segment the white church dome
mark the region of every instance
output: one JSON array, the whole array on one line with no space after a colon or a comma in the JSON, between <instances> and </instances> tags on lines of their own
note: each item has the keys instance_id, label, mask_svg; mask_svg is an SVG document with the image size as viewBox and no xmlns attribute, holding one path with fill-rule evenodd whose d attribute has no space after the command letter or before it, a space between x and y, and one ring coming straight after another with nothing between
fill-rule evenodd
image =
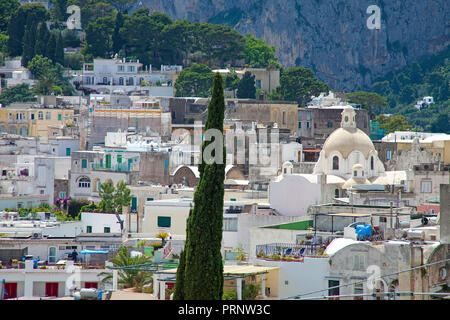
<instances>
[{"instance_id":1,"label":"white church dome","mask_svg":"<svg viewBox=\"0 0 450 320\"><path fill-rule=\"evenodd\" d=\"M375 148L371 140L368 135L358 128L354 128L354 130L350 130L347 128L339 128L332 133L326 140L324 144L322 149L327 157L334 151L339 151L345 159L353 150L357 150L364 154L365 159L366 157L367 159L371 151L375 151Z\"/></svg>"}]
</instances>

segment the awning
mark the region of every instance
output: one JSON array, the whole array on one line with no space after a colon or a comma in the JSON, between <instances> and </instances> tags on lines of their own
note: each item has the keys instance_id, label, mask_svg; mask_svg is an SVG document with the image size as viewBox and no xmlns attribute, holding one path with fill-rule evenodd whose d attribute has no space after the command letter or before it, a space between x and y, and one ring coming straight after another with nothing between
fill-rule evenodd
<instances>
[{"instance_id":1,"label":"awning","mask_svg":"<svg viewBox=\"0 0 450 320\"><path fill-rule=\"evenodd\" d=\"M267 267L263 266L245 265L225 265L224 268L223 272L224 276L241 275L254 275L259 274L266 273L272 270L276 270L280 268L278 267ZM161 271L162 272L156 271L152 272L154 273L163 274L176 274L177 270L177 268L172 268L174 269L169 269Z\"/></svg>"},{"instance_id":2,"label":"awning","mask_svg":"<svg viewBox=\"0 0 450 320\"><path fill-rule=\"evenodd\" d=\"M331 214L328 214L332 216L336 216L353 217L363 217L370 216L370 214L356 213L335 213Z\"/></svg>"},{"instance_id":3,"label":"awning","mask_svg":"<svg viewBox=\"0 0 450 320\"><path fill-rule=\"evenodd\" d=\"M109 252L106 250L97 250L89 249L85 249L81 251L80 254L106 254Z\"/></svg>"},{"instance_id":4,"label":"awning","mask_svg":"<svg viewBox=\"0 0 450 320\"><path fill-rule=\"evenodd\" d=\"M303 152L310 152L317 153L321 151L322 150L316 149L303 149Z\"/></svg>"}]
</instances>

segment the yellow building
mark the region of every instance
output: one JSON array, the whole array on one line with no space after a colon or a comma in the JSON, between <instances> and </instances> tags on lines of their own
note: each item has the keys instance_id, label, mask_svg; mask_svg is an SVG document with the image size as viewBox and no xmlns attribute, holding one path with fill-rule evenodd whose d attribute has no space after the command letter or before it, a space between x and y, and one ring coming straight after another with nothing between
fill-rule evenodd
<instances>
[{"instance_id":1,"label":"yellow building","mask_svg":"<svg viewBox=\"0 0 450 320\"><path fill-rule=\"evenodd\" d=\"M17 106L11 107L12 106L0 109L0 132L6 132L12 134L16 134L24 136L30 136L37 137L35 136L45 137L49 135L49 126L53 127L56 126L62 126L74 122L74 109L48 108L33 108L29 106Z\"/></svg>"},{"instance_id":2,"label":"yellow building","mask_svg":"<svg viewBox=\"0 0 450 320\"><path fill-rule=\"evenodd\" d=\"M420 140L420 148L431 153L436 159L440 158L441 162L446 164L450 163L450 135L444 135L441 137L430 137ZM408 141L409 142L397 142L397 151L411 151L412 149L413 143Z\"/></svg>"}]
</instances>

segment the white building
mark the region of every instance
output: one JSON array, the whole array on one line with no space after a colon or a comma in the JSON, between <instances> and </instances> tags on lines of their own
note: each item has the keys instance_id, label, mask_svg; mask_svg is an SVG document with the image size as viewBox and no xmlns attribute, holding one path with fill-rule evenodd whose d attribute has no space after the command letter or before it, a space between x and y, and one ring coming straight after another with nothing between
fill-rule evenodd
<instances>
[{"instance_id":1,"label":"white building","mask_svg":"<svg viewBox=\"0 0 450 320\"><path fill-rule=\"evenodd\" d=\"M26 299L33 297L62 297L71 295L71 289L76 288L86 288L84 287L95 288L100 287L100 279L99 274L106 269L83 269L78 266L74 266L73 261L68 261L60 268L56 267L48 267L44 269L38 268L33 268L33 260L25 260L25 269L10 268L12 269L0 269L0 278L5 281L5 290L6 292L5 299L11 299L23 297Z\"/></svg>"},{"instance_id":2,"label":"white building","mask_svg":"<svg viewBox=\"0 0 450 320\"><path fill-rule=\"evenodd\" d=\"M303 215L308 213L308 208L313 205L332 202L337 198L343 198L348 197L349 190L356 185L372 184L379 185L406 184L407 176L405 171L386 171L382 162L378 157L378 153L368 135L356 127L354 107L349 106L343 106L341 127L334 131L329 135L324 144L312 174L292 174L293 165L287 162L283 164L282 174L269 184L269 197L270 205L282 215Z\"/></svg>"},{"instance_id":3,"label":"white building","mask_svg":"<svg viewBox=\"0 0 450 320\"><path fill-rule=\"evenodd\" d=\"M122 92L126 93L137 92L145 92L148 94L166 96L173 96L173 85L178 74L181 70L181 66L174 66L174 69L169 66L161 66L161 70L153 72L151 66L145 66L137 60L135 61L117 58L112 59L94 59L94 63L84 63L83 68L82 80L82 87L96 90L105 93ZM156 89L154 88L164 87L167 89Z\"/></svg>"}]
</instances>

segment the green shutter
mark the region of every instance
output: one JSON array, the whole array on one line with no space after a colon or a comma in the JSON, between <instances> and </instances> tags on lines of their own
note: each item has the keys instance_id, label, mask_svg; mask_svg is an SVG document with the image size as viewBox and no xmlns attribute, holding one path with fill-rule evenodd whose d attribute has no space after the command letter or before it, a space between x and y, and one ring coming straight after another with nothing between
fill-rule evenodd
<instances>
[{"instance_id":1,"label":"green shutter","mask_svg":"<svg viewBox=\"0 0 450 320\"><path fill-rule=\"evenodd\" d=\"M66 148L66 156L70 156L71 154L71 148Z\"/></svg>"},{"instance_id":2,"label":"green shutter","mask_svg":"<svg viewBox=\"0 0 450 320\"><path fill-rule=\"evenodd\" d=\"M136 197L132 197L131 202L131 211L134 212L137 210L137 199Z\"/></svg>"},{"instance_id":3,"label":"green shutter","mask_svg":"<svg viewBox=\"0 0 450 320\"><path fill-rule=\"evenodd\" d=\"M107 169L111 168L111 156L112 155L108 154L106 156L106 168L109 168Z\"/></svg>"},{"instance_id":4,"label":"green shutter","mask_svg":"<svg viewBox=\"0 0 450 320\"><path fill-rule=\"evenodd\" d=\"M158 221L157 223L158 227L163 227L170 228L171 226L171 217L158 216Z\"/></svg>"},{"instance_id":5,"label":"green shutter","mask_svg":"<svg viewBox=\"0 0 450 320\"><path fill-rule=\"evenodd\" d=\"M87 159L82 159L82 168L87 168Z\"/></svg>"},{"instance_id":6,"label":"green shutter","mask_svg":"<svg viewBox=\"0 0 450 320\"><path fill-rule=\"evenodd\" d=\"M120 164L122 163L122 155L117 155L117 163Z\"/></svg>"}]
</instances>

